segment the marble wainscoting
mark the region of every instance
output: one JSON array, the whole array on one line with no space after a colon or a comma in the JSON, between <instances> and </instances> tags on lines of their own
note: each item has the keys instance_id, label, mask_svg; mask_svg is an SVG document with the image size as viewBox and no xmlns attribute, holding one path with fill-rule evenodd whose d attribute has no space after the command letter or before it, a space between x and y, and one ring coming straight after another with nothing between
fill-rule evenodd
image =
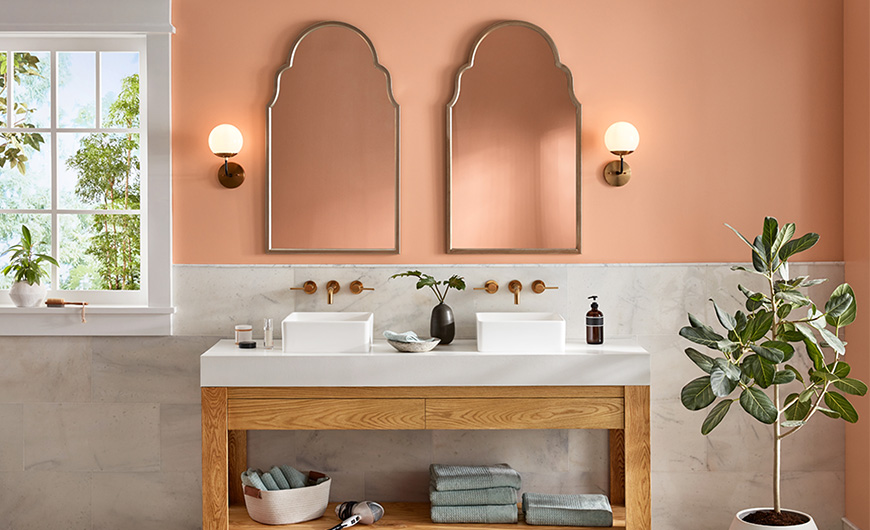
<instances>
[{"instance_id":1,"label":"marble wainscoting","mask_svg":"<svg viewBox=\"0 0 870 530\"><path fill-rule=\"evenodd\" d=\"M377 331L413 329L426 335L434 296L414 289L413 279L387 279L408 266L182 266L175 266L175 335L171 337L1 337L0 349L0 529L195 529L201 527L199 355L220 338L229 338L236 323L252 323L258 339L263 316L279 320L293 310L327 310L325 284L330 278L342 282L332 309L374 311ZM472 288L494 278L502 287L494 296L479 291L451 292L447 301L456 311L459 337L474 337L473 313L480 310L555 310L568 317L568 336L581 339L588 295L597 294L606 318L606 337L633 336L652 354L652 471L653 529L721 530L738 509L769 502L771 430L733 411L709 438L699 434L704 414L688 412L679 402L680 387L700 373L681 351L689 344L676 335L688 310L713 322L710 296L732 311L741 303L736 283L753 284L753 276L731 272L728 264L679 265L414 266L437 276L464 275ZM509 462L522 472L526 490L546 492L606 492L608 479L605 431L378 431L252 432L249 438L250 464L263 467L282 462L327 472L334 477L333 499L426 500L428 463ZM784 504L813 514L822 530L839 530L843 510L843 423L821 417L784 444ZM842 263L795 265L794 273L832 278L830 282L814 288L814 295L824 296L843 280ZM287 290L311 278L321 287L314 296ZM525 284L518 307L505 286L514 278ZM561 289L532 294L530 284L537 278ZM350 295L349 282L358 279L377 290Z\"/></svg>"}]
</instances>

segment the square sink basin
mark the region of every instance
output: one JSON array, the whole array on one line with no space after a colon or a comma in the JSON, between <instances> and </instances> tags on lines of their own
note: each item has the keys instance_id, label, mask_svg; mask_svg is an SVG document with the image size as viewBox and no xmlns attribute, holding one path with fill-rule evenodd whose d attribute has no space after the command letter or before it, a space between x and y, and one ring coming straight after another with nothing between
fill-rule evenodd
<instances>
[{"instance_id":1,"label":"square sink basin","mask_svg":"<svg viewBox=\"0 0 870 530\"><path fill-rule=\"evenodd\" d=\"M537 353L565 351L566 331L566 320L558 313L534 312L481 312L476 314L477 332L477 349L481 352L502 352L507 353L518 352Z\"/></svg>"},{"instance_id":2,"label":"square sink basin","mask_svg":"<svg viewBox=\"0 0 870 530\"><path fill-rule=\"evenodd\" d=\"M288 353L366 353L371 351L373 336L373 312L293 312L282 321L283 352Z\"/></svg>"}]
</instances>

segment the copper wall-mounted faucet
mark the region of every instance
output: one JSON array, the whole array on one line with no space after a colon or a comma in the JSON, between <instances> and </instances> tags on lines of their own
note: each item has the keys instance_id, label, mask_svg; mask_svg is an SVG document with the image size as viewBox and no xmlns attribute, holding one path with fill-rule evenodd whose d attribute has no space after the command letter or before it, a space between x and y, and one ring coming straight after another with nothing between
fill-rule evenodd
<instances>
[{"instance_id":1,"label":"copper wall-mounted faucet","mask_svg":"<svg viewBox=\"0 0 870 530\"><path fill-rule=\"evenodd\" d=\"M520 293L523 288L522 283L518 280L511 280L508 285L509 291L514 294L514 304L519 306L519 301Z\"/></svg>"},{"instance_id":2,"label":"copper wall-mounted faucet","mask_svg":"<svg viewBox=\"0 0 870 530\"><path fill-rule=\"evenodd\" d=\"M333 304L333 300L334 294L340 291L340 286L339 282L334 280L330 280L327 284L327 294L328 292L327 301L329 305Z\"/></svg>"}]
</instances>

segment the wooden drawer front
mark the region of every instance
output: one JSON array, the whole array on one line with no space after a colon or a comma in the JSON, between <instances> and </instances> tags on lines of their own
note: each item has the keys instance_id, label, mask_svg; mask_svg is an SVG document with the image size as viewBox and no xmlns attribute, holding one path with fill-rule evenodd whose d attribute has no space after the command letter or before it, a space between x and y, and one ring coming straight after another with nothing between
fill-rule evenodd
<instances>
[{"instance_id":1,"label":"wooden drawer front","mask_svg":"<svg viewBox=\"0 0 870 530\"><path fill-rule=\"evenodd\" d=\"M564 429L583 428L620 429L624 427L624 400L620 398L579 398L557 399L549 398L538 399L426 399L426 429Z\"/></svg>"},{"instance_id":2,"label":"wooden drawer front","mask_svg":"<svg viewBox=\"0 0 870 530\"><path fill-rule=\"evenodd\" d=\"M391 429L425 429L424 399L230 399L228 405L228 429L281 430L368 430Z\"/></svg>"}]
</instances>

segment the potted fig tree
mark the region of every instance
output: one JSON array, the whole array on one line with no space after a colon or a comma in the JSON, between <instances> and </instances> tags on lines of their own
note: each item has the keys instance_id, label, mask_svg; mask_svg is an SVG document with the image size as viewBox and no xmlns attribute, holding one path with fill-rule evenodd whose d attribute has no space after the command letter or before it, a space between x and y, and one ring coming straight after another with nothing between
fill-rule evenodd
<instances>
[{"instance_id":1,"label":"potted fig tree","mask_svg":"<svg viewBox=\"0 0 870 530\"><path fill-rule=\"evenodd\" d=\"M9 263L2 271L4 275L12 277L13 281L9 295L16 307L36 307L41 305L45 299L47 289L41 283L42 279L49 275L42 265L43 262L59 265L53 257L36 251L31 232L26 225L22 225L20 242L9 247L2 255L11 254Z\"/></svg>"},{"instance_id":2,"label":"potted fig tree","mask_svg":"<svg viewBox=\"0 0 870 530\"><path fill-rule=\"evenodd\" d=\"M745 300L745 311L728 312L711 299L716 317L724 332L718 332L689 313L689 325L680 330L680 336L718 353L711 357L691 347L684 352L705 373L683 387L680 400L688 410L701 410L711 406L701 426L702 434L707 435L722 422L730 410L740 408L758 421L773 426L773 462L772 507L747 509L738 512L731 524L731 530L755 528L762 526L789 526L802 529L817 529L811 515L782 508L781 501L781 457L783 440L797 433L811 420L822 415L855 423L859 417L846 395L862 396L868 391L865 382L849 377L850 367L844 360L846 344L841 337L841 329L856 320L856 303L853 291L847 283L838 286L823 306L816 303L803 291L826 280L790 275L788 259L813 247L819 239L819 234L809 233L794 239L796 226L791 222L780 227L774 217L765 217L761 234L751 241L729 226L752 250L752 268L735 266L731 269L762 276L764 287L759 292L737 285ZM796 355L807 355L804 363L797 362Z\"/></svg>"}]
</instances>

